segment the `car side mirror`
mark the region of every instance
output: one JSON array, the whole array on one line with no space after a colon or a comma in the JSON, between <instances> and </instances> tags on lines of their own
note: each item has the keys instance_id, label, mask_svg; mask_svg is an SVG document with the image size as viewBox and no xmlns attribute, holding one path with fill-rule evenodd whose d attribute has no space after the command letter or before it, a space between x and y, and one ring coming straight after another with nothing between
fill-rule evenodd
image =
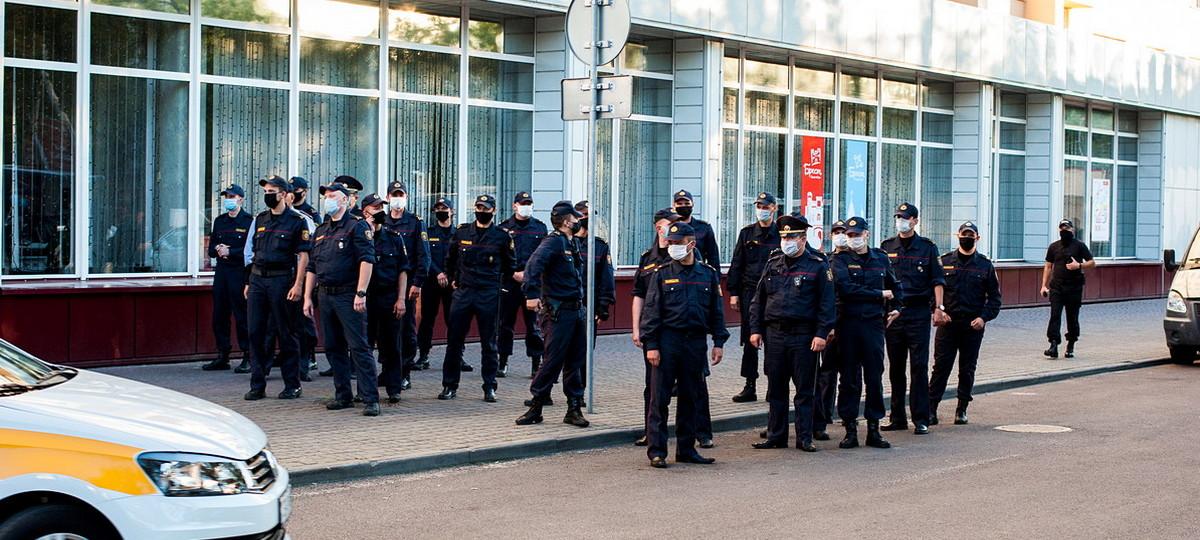
<instances>
[{"instance_id":1,"label":"car side mirror","mask_svg":"<svg viewBox=\"0 0 1200 540\"><path fill-rule=\"evenodd\" d=\"M1173 272L1177 270L1180 265L1176 262L1175 257L1175 249L1164 249L1163 256L1164 266L1168 271Z\"/></svg>"}]
</instances>

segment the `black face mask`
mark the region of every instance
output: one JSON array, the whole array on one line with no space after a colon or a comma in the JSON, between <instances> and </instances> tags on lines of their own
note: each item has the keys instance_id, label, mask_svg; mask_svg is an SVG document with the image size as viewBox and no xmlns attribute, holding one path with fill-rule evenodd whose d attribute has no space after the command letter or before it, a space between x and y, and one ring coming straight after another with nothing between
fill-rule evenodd
<instances>
[{"instance_id":1,"label":"black face mask","mask_svg":"<svg viewBox=\"0 0 1200 540\"><path fill-rule=\"evenodd\" d=\"M690 206L677 206L674 211L684 219L688 219L691 215L694 207Z\"/></svg>"},{"instance_id":2,"label":"black face mask","mask_svg":"<svg viewBox=\"0 0 1200 540\"><path fill-rule=\"evenodd\" d=\"M383 226L387 214L388 213L384 211L380 211L375 213L370 216L373 223L375 227Z\"/></svg>"},{"instance_id":3,"label":"black face mask","mask_svg":"<svg viewBox=\"0 0 1200 540\"><path fill-rule=\"evenodd\" d=\"M570 226L570 232L574 235L578 233L583 227L582 221L574 221Z\"/></svg>"},{"instance_id":4,"label":"black face mask","mask_svg":"<svg viewBox=\"0 0 1200 540\"><path fill-rule=\"evenodd\" d=\"M450 219L450 211L435 211L435 216L438 221L446 221Z\"/></svg>"},{"instance_id":5,"label":"black face mask","mask_svg":"<svg viewBox=\"0 0 1200 540\"><path fill-rule=\"evenodd\" d=\"M277 207L280 201L279 193L266 193L264 196L264 201L267 207L273 209Z\"/></svg>"},{"instance_id":6,"label":"black face mask","mask_svg":"<svg viewBox=\"0 0 1200 540\"><path fill-rule=\"evenodd\" d=\"M1069 230L1060 230L1060 238L1064 243L1068 243L1074 239L1074 233Z\"/></svg>"},{"instance_id":7,"label":"black face mask","mask_svg":"<svg viewBox=\"0 0 1200 540\"><path fill-rule=\"evenodd\" d=\"M494 213L476 211L475 214L476 221L481 225L488 225L492 220L494 216Z\"/></svg>"},{"instance_id":8,"label":"black face mask","mask_svg":"<svg viewBox=\"0 0 1200 540\"><path fill-rule=\"evenodd\" d=\"M975 248L976 243L976 239L972 237L959 237L959 244L962 249L966 251L970 251Z\"/></svg>"},{"instance_id":9,"label":"black face mask","mask_svg":"<svg viewBox=\"0 0 1200 540\"><path fill-rule=\"evenodd\" d=\"M294 193L294 199L293 206L302 206L305 201L306 193L301 192L299 193Z\"/></svg>"}]
</instances>

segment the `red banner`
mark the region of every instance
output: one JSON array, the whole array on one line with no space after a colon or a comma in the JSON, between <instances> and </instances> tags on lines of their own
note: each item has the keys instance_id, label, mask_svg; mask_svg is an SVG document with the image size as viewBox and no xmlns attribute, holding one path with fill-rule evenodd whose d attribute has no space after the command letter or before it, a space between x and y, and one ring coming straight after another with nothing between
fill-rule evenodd
<instances>
[{"instance_id":1,"label":"red banner","mask_svg":"<svg viewBox=\"0 0 1200 540\"><path fill-rule=\"evenodd\" d=\"M823 220L824 216L825 156L825 139L820 137L804 136L802 140L800 202L803 213L813 228L808 234L809 244L818 249L822 246L824 239Z\"/></svg>"}]
</instances>

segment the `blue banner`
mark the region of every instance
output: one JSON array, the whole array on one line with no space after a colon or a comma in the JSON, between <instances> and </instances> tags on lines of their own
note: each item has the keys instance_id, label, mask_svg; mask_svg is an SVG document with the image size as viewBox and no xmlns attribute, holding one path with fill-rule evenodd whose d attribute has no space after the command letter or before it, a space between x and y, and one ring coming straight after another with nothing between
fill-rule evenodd
<instances>
[{"instance_id":1,"label":"blue banner","mask_svg":"<svg viewBox=\"0 0 1200 540\"><path fill-rule=\"evenodd\" d=\"M844 142L846 154L844 163L846 168L844 177L846 182L844 190L846 199L845 204L845 212L842 216L843 220L852 217L866 217L867 211L867 201L868 143L864 141L848 140Z\"/></svg>"}]
</instances>

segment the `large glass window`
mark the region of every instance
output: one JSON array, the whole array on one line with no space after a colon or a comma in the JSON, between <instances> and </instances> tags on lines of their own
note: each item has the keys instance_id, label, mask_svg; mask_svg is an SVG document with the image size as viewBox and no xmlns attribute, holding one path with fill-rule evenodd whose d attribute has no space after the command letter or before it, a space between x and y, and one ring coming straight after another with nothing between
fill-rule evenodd
<instances>
[{"instance_id":1,"label":"large glass window","mask_svg":"<svg viewBox=\"0 0 1200 540\"><path fill-rule=\"evenodd\" d=\"M202 30L202 73L212 75L282 81L289 80L289 36L285 34L270 33L210 26L204 26Z\"/></svg>"},{"instance_id":2,"label":"large glass window","mask_svg":"<svg viewBox=\"0 0 1200 540\"><path fill-rule=\"evenodd\" d=\"M301 38L301 60L300 64L301 82L313 84L354 88L378 88L378 46L359 43L311 38Z\"/></svg>"},{"instance_id":3,"label":"large glass window","mask_svg":"<svg viewBox=\"0 0 1200 540\"><path fill-rule=\"evenodd\" d=\"M188 70L189 33L187 24L128 17L121 17L97 13L92 16L91 62L95 64L119 67L184 72Z\"/></svg>"},{"instance_id":4,"label":"large glass window","mask_svg":"<svg viewBox=\"0 0 1200 540\"><path fill-rule=\"evenodd\" d=\"M236 21L241 21L281 26L287 26L290 22L290 1L272 0L201 0L201 16Z\"/></svg>"},{"instance_id":5,"label":"large glass window","mask_svg":"<svg viewBox=\"0 0 1200 540\"><path fill-rule=\"evenodd\" d=\"M951 249L958 244L954 239L958 225L951 222L952 200L952 148L922 147L921 152L921 203L919 207L920 213L921 233L933 240L943 252Z\"/></svg>"},{"instance_id":6,"label":"large glass window","mask_svg":"<svg viewBox=\"0 0 1200 540\"><path fill-rule=\"evenodd\" d=\"M996 243L994 256L1002 260L1018 260L1024 258L1025 207L1027 203L1025 196L1025 178L1026 156L1025 148L1026 116L1026 94L998 91L994 108L992 162L996 213L994 237Z\"/></svg>"},{"instance_id":7,"label":"large glass window","mask_svg":"<svg viewBox=\"0 0 1200 540\"><path fill-rule=\"evenodd\" d=\"M37 7L28 5L11 3L4 6L5 40L4 52L6 57L63 62L76 62L76 23L77 13L72 10Z\"/></svg>"},{"instance_id":8,"label":"large glass window","mask_svg":"<svg viewBox=\"0 0 1200 540\"><path fill-rule=\"evenodd\" d=\"M323 184L340 175L350 175L360 180L365 187L373 184L377 174L376 166L377 148L376 140L378 123L377 111L378 99L359 96L303 92L300 97L300 137L299 141L300 175L312 182Z\"/></svg>"},{"instance_id":9,"label":"large glass window","mask_svg":"<svg viewBox=\"0 0 1200 540\"><path fill-rule=\"evenodd\" d=\"M1065 127L1063 217L1075 220L1077 238L1088 243L1095 257L1136 257L1137 167L1137 112L1133 110L1117 110L1105 104L1068 104L1064 106Z\"/></svg>"},{"instance_id":10,"label":"large glass window","mask_svg":"<svg viewBox=\"0 0 1200 540\"><path fill-rule=\"evenodd\" d=\"M389 68L390 72L389 89L396 92L452 96L459 95L459 67L461 60L460 55L411 49L391 48L389 52Z\"/></svg>"},{"instance_id":11,"label":"large glass window","mask_svg":"<svg viewBox=\"0 0 1200 540\"><path fill-rule=\"evenodd\" d=\"M389 146L388 179L403 181L408 188L410 207L421 213L430 207L433 199L446 197L453 201L458 195L458 105L454 104L401 100L391 100L389 112Z\"/></svg>"},{"instance_id":12,"label":"large glass window","mask_svg":"<svg viewBox=\"0 0 1200 540\"><path fill-rule=\"evenodd\" d=\"M190 0L92 0L93 4L100 4L123 7L161 11L167 13L182 14L186 14L190 12Z\"/></svg>"},{"instance_id":13,"label":"large glass window","mask_svg":"<svg viewBox=\"0 0 1200 540\"><path fill-rule=\"evenodd\" d=\"M890 143L882 144L880 188L881 203L878 222L874 225L878 242L895 233L892 217L896 208L903 203L916 203L916 146ZM924 223L920 230L925 236L930 236L929 223Z\"/></svg>"},{"instance_id":14,"label":"large glass window","mask_svg":"<svg viewBox=\"0 0 1200 540\"><path fill-rule=\"evenodd\" d=\"M654 240L654 232L649 223L647 216L651 216L671 198L671 123L640 121L620 121L620 175L618 181L620 188L617 194L615 222L620 229L614 263L624 265L636 265L641 254Z\"/></svg>"},{"instance_id":15,"label":"large glass window","mask_svg":"<svg viewBox=\"0 0 1200 540\"><path fill-rule=\"evenodd\" d=\"M532 180L532 111L471 106L468 119L471 127L468 133L468 175L467 194L472 197L485 194L493 194L502 205L513 199L518 191L530 191Z\"/></svg>"}]
</instances>

